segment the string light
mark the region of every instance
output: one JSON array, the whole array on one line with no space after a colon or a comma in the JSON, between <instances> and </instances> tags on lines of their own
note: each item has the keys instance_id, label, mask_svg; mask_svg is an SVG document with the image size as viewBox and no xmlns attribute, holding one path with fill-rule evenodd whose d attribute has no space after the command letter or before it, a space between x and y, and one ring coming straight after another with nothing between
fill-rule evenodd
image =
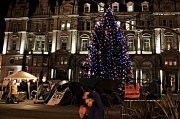
<instances>
[{"instance_id":1,"label":"string light","mask_svg":"<svg viewBox=\"0 0 180 119\"><path fill-rule=\"evenodd\" d=\"M92 32L91 43L89 47L88 46L89 49L88 62L86 66L84 66L85 73L85 77L88 78L92 78L96 77L101 78L108 78L120 80L123 82L127 82L128 80L128 75L130 71L132 65L130 57L128 53L125 36L124 35L123 29L120 29L118 23L115 18L115 15L112 10L110 6L106 11L103 16L99 22L99 24L95 26L93 33ZM88 76L87 74L88 71Z\"/></svg>"}]
</instances>

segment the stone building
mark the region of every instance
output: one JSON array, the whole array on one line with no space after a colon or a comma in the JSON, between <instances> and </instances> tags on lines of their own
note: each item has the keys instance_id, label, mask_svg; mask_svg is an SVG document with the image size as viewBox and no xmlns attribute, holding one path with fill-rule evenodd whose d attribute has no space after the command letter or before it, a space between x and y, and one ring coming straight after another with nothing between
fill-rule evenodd
<instances>
[{"instance_id":1,"label":"stone building","mask_svg":"<svg viewBox=\"0 0 180 119\"><path fill-rule=\"evenodd\" d=\"M42 75L43 80L61 80L66 79L74 81L79 81L80 78L83 78L83 71L81 67L86 59L88 52L87 48L92 31L95 25L97 25L108 5L108 1L104 0L95 1L79 0L63 0L55 2L48 2L48 0L36 0L39 2L35 2L28 0L16 0L15 4L11 3L9 9L7 17L5 19L6 25L2 58L2 66L3 68L0 80L10 74L22 70L26 71L38 77ZM180 86L180 61L179 63L180 55L180 24L179 26L180 18L180 1L176 0L154 0L153 2L147 1L140 2L124 0L120 2L117 0L111 0L112 8L116 15L119 25L124 28L127 40L127 44L129 48L129 54L131 54L133 62L132 73L132 80L135 82L139 82L142 89L149 89L154 90L154 92L158 94L165 93L168 85L170 85L172 93L178 93Z\"/></svg>"}]
</instances>

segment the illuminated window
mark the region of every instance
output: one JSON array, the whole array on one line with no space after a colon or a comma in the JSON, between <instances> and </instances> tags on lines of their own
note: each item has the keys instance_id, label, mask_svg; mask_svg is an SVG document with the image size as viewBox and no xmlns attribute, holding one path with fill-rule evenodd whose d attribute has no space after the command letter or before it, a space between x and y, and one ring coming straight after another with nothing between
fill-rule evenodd
<instances>
[{"instance_id":1,"label":"illuminated window","mask_svg":"<svg viewBox=\"0 0 180 119\"><path fill-rule=\"evenodd\" d=\"M136 24L135 21L126 21L125 28L126 26L126 30L134 30L135 29L134 25Z\"/></svg>"},{"instance_id":2,"label":"illuminated window","mask_svg":"<svg viewBox=\"0 0 180 119\"><path fill-rule=\"evenodd\" d=\"M130 21L126 21L126 30L130 30Z\"/></svg>"},{"instance_id":3,"label":"illuminated window","mask_svg":"<svg viewBox=\"0 0 180 119\"><path fill-rule=\"evenodd\" d=\"M66 65L68 62L68 58L64 56L61 56L57 57L57 65L60 65L58 64L62 65Z\"/></svg>"},{"instance_id":4,"label":"illuminated window","mask_svg":"<svg viewBox=\"0 0 180 119\"><path fill-rule=\"evenodd\" d=\"M165 65L168 66L176 66L177 64L177 58L172 58L170 55L169 58L165 58Z\"/></svg>"},{"instance_id":5,"label":"illuminated window","mask_svg":"<svg viewBox=\"0 0 180 119\"><path fill-rule=\"evenodd\" d=\"M173 64L175 67L177 64L177 59L174 59Z\"/></svg>"},{"instance_id":6,"label":"illuminated window","mask_svg":"<svg viewBox=\"0 0 180 119\"><path fill-rule=\"evenodd\" d=\"M130 12L134 11L134 3L130 1L130 3L129 1L126 5L127 7L127 11Z\"/></svg>"},{"instance_id":7,"label":"illuminated window","mask_svg":"<svg viewBox=\"0 0 180 119\"><path fill-rule=\"evenodd\" d=\"M98 4L98 11L100 12L104 12L104 6L105 4L101 2L101 3Z\"/></svg>"},{"instance_id":8,"label":"illuminated window","mask_svg":"<svg viewBox=\"0 0 180 119\"><path fill-rule=\"evenodd\" d=\"M135 21L131 21L131 25L132 23L131 28L133 30L135 30L135 26L133 26L137 23Z\"/></svg>"},{"instance_id":9,"label":"illuminated window","mask_svg":"<svg viewBox=\"0 0 180 119\"><path fill-rule=\"evenodd\" d=\"M70 28L70 23L67 23L67 30L71 29Z\"/></svg>"},{"instance_id":10,"label":"illuminated window","mask_svg":"<svg viewBox=\"0 0 180 119\"><path fill-rule=\"evenodd\" d=\"M172 37L166 37L166 48L167 50L171 50L173 45L173 41Z\"/></svg>"},{"instance_id":11,"label":"illuminated window","mask_svg":"<svg viewBox=\"0 0 180 119\"><path fill-rule=\"evenodd\" d=\"M127 42L128 48L128 50L131 51L135 50L134 43L134 35L128 35L127 38L128 44Z\"/></svg>"},{"instance_id":12,"label":"illuminated window","mask_svg":"<svg viewBox=\"0 0 180 119\"><path fill-rule=\"evenodd\" d=\"M151 49L151 41L150 43L151 35L146 33L142 35L143 41L143 50L146 51L150 51Z\"/></svg>"},{"instance_id":13,"label":"illuminated window","mask_svg":"<svg viewBox=\"0 0 180 119\"><path fill-rule=\"evenodd\" d=\"M68 60L67 57L64 57L64 64L66 65Z\"/></svg>"},{"instance_id":14,"label":"illuminated window","mask_svg":"<svg viewBox=\"0 0 180 119\"><path fill-rule=\"evenodd\" d=\"M61 23L61 30L65 30L65 22L63 20Z\"/></svg>"},{"instance_id":15,"label":"illuminated window","mask_svg":"<svg viewBox=\"0 0 180 119\"><path fill-rule=\"evenodd\" d=\"M168 60L169 59L165 58L165 65L168 65Z\"/></svg>"},{"instance_id":16,"label":"illuminated window","mask_svg":"<svg viewBox=\"0 0 180 119\"><path fill-rule=\"evenodd\" d=\"M87 51L88 49L87 50L89 36L87 35L82 35L81 38L81 51Z\"/></svg>"},{"instance_id":17,"label":"illuminated window","mask_svg":"<svg viewBox=\"0 0 180 119\"><path fill-rule=\"evenodd\" d=\"M169 58L169 64L170 66L173 65L172 60L172 58Z\"/></svg>"},{"instance_id":18,"label":"illuminated window","mask_svg":"<svg viewBox=\"0 0 180 119\"><path fill-rule=\"evenodd\" d=\"M90 5L91 4L87 3L85 4L84 5L84 12L86 13L90 12Z\"/></svg>"},{"instance_id":19,"label":"illuminated window","mask_svg":"<svg viewBox=\"0 0 180 119\"><path fill-rule=\"evenodd\" d=\"M61 30L69 30L70 28L70 23L66 21L62 21L61 24Z\"/></svg>"},{"instance_id":20,"label":"illuminated window","mask_svg":"<svg viewBox=\"0 0 180 119\"><path fill-rule=\"evenodd\" d=\"M150 50L150 38L143 38L143 50L148 51Z\"/></svg>"}]
</instances>

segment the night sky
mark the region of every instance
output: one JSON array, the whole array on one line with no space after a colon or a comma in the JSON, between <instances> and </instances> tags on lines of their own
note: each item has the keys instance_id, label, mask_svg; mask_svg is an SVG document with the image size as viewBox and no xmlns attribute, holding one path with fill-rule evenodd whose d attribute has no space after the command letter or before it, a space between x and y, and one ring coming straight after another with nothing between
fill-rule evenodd
<instances>
[{"instance_id":1,"label":"night sky","mask_svg":"<svg viewBox=\"0 0 180 119\"><path fill-rule=\"evenodd\" d=\"M11 0L1 0L0 5L0 53L2 53L3 44L4 38L5 23L4 18L6 17L8 8L10 1Z\"/></svg>"}]
</instances>

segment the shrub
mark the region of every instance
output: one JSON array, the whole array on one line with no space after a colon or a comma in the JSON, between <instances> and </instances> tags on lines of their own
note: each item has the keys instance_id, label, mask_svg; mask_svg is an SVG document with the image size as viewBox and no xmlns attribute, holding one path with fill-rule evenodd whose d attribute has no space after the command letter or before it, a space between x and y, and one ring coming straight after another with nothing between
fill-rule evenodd
<instances>
[{"instance_id":1,"label":"shrub","mask_svg":"<svg viewBox=\"0 0 180 119\"><path fill-rule=\"evenodd\" d=\"M148 101L149 100L143 101L137 101L133 103L132 102L128 109L127 110L127 111L129 114L130 115L129 118L134 119L179 119L178 105L175 105L175 103L169 95L166 95L168 96L162 98L162 100L158 100Z\"/></svg>"}]
</instances>

